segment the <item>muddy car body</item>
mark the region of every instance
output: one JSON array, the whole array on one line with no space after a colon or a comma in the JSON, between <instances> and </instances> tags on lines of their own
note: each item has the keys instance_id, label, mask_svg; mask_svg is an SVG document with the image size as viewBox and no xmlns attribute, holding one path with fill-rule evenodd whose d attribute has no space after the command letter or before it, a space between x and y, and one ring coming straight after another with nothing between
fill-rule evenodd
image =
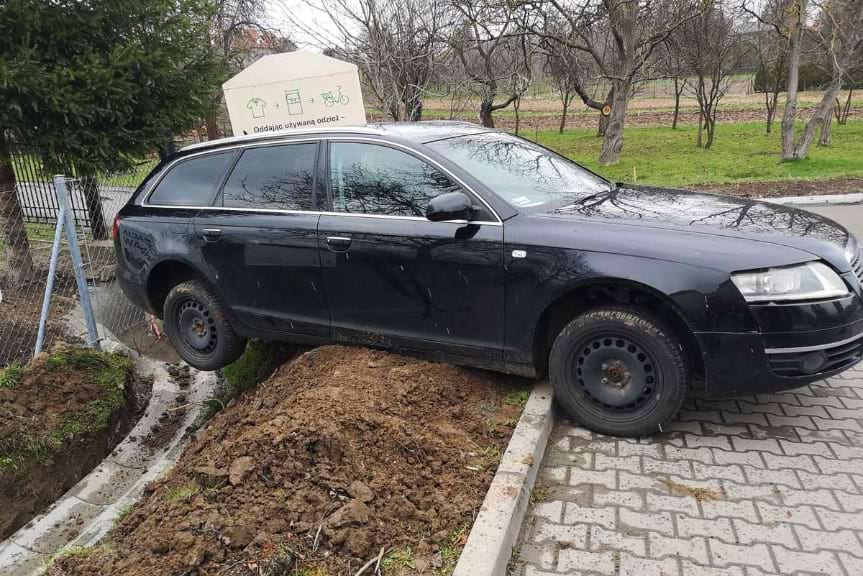
<instances>
[{"instance_id":1,"label":"muddy car body","mask_svg":"<svg viewBox=\"0 0 863 576\"><path fill-rule=\"evenodd\" d=\"M182 356L193 366L213 370L238 357L247 338L359 344L528 376L550 375L560 402L581 422L603 432L637 435L655 430L675 414L686 393L715 397L758 393L800 386L851 367L860 359L863 332L859 257L855 239L839 225L815 214L750 200L655 188L613 184L543 148L516 137L465 123L391 124L228 139L186 148L157 167L119 214L114 226L119 280L132 302L165 319L165 329Z\"/></svg>"}]
</instances>

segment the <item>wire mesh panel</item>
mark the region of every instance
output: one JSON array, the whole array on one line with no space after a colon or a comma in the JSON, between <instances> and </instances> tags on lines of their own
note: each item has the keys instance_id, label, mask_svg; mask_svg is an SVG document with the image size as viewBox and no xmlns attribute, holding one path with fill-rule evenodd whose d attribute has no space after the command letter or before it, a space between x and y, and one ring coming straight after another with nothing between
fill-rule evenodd
<instances>
[{"instance_id":1,"label":"wire mesh panel","mask_svg":"<svg viewBox=\"0 0 863 576\"><path fill-rule=\"evenodd\" d=\"M9 208L9 190L5 196L7 207L0 215L0 366L13 362L23 362L33 355L60 204L53 183L42 172L25 172L27 159L15 167L17 208ZM66 181L85 278L102 339L106 330L118 337L142 328L147 320L143 312L127 301L116 282L114 248L110 234L111 222L155 163L150 161L127 173L101 175L94 178L73 178ZM81 323L75 320L81 316L77 287L68 242L62 236L43 349L49 349L56 340L78 341L83 338ZM94 214L99 214L102 223L94 223Z\"/></svg>"}]
</instances>

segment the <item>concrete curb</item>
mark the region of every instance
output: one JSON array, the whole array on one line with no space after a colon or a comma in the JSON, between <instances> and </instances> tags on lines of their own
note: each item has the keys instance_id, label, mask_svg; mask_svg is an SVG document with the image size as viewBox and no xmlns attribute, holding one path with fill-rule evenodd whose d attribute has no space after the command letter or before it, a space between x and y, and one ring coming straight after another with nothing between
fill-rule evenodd
<instances>
[{"instance_id":1,"label":"concrete curb","mask_svg":"<svg viewBox=\"0 0 863 576\"><path fill-rule=\"evenodd\" d=\"M758 198L755 200L766 202L785 205L799 206L814 205L833 205L856 204L863 203L863 192L858 193L803 196L795 196L767 198Z\"/></svg>"},{"instance_id":2,"label":"concrete curb","mask_svg":"<svg viewBox=\"0 0 863 576\"><path fill-rule=\"evenodd\" d=\"M93 470L43 512L0 544L0 576L29 576L41 573L52 556L65 549L95 545L107 533L124 510L141 496L146 485L164 474L176 461L188 439L186 431L199 415L205 401L211 396L217 380L216 374L196 371L190 368L189 385L181 386L170 377L163 363L145 358L113 340L103 340L103 349L122 350L131 355L140 374L153 377L152 395L145 412L124 440ZM150 433L156 430L164 413L169 409L176 411L179 403L185 411L173 436L159 448L148 448L144 443Z\"/></svg>"},{"instance_id":3,"label":"concrete curb","mask_svg":"<svg viewBox=\"0 0 863 576\"><path fill-rule=\"evenodd\" d=\"M550 383L545 380L535 385L480 509L452 576L504 576L522 523L553 424L552 401L553 395Z\"/></svg>"}]
</instances>

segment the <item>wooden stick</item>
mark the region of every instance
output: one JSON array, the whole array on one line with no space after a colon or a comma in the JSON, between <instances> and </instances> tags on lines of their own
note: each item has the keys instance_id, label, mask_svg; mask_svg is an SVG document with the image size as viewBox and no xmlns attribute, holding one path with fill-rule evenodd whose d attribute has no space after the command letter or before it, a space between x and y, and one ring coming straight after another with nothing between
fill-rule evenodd
<instances>
[{"instance_id":1,"label":"wooden stick","mask_svg":"<svg viewBox=\"0 0 863 576\"><path fill-rule=\"evenodd\" d=\"M384 554L393 548L388 549L382 548L378 556L374 557L361 567L353 576L360 576L365 573L366 570L376 564L380 563Z\"/></svg>"}]
</instances>

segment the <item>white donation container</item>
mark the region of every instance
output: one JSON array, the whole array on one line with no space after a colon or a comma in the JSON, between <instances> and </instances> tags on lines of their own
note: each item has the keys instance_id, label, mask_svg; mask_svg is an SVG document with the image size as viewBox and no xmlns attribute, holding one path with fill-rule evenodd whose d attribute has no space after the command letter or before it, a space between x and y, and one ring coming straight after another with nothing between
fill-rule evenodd
<instances>
[{"instance_id":1,"label":"white donation container","mask_svg":"<svg viewBox=\"0 0 863 576\"><path fill-rule=\"evenodd\" d=\"M225 99L234 135L253 134L323 126L359 126L367 124L358 73L356 65L319 54L298 51L264 56L246 68L223 84Z\"/></svg>"}]
</instances>

